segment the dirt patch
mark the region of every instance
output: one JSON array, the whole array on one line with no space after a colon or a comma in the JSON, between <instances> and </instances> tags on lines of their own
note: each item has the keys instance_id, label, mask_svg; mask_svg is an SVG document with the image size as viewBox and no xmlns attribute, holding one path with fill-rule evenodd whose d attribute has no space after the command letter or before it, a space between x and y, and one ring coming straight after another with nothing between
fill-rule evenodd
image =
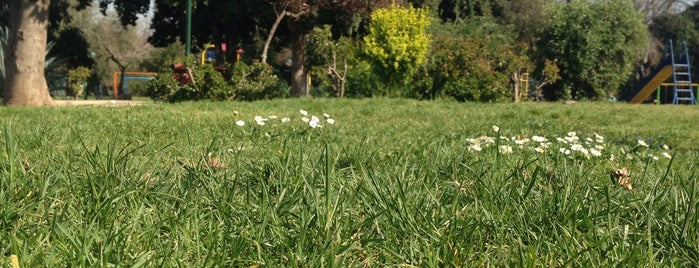
<instances>
[{"instance_id":1,"label":"dirt patch","mask_svg":"<svg viewBox=\"0 0 699 268\"><path fill-rule=\"evenodd\" d=\"M144 101L122 100L55 100L56 106L81 106L85 105L92 106L133 106L144 105L149 102Z\"/></svg>"}]
</instances>

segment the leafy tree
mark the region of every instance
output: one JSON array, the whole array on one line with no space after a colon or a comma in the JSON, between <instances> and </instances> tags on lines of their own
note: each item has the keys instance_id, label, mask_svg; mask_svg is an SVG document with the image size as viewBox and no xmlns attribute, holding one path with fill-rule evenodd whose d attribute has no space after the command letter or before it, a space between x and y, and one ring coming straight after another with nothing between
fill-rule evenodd
<instances>
[{"instance_id":1,"label":"leafy tree","mask_svg":"<svg viewBox=\"0 0 699 268\"><path fill-rule=\"evenodd\" d=\"M309 35L309 42L308 49L309 61L314 65L319 66L318 72L330 79L334 96L340 97L344 97L347 80L347 76L349 69L349 61L353 56L354 47L352 46L350 38L346 37L340 37L337 41L332 39L331 25L326 25L323 27L316 27Z\"/></svg>"},{"instance_id":2,"label":"leafy tree","mask_svg":"<svg viewBox=\"0 0 699 268\"><path fill-rule=\"evenodd\" d=\"M633 71L634 65L641 57L647 46L647 30L643 22L643 15L636 11L631 1L602 0L593 2L583 1L576 1L563 5L554 5L551 14L551 24L543 28L538 45L542 60L548 59L554 62L560 69L561 79L548 87L549 98L599 99L604 98L609 94L617 91L630 77Z\"/></svg>"},{"instance_id":3,"label":"leafy tree","mask_svg":"<svg viewBox=\"0 0 699 268\"><path fill-rule=\"evenodd\" d=\"M429 50L430 40L427 30L431 21L427 10L408 7L399 7L394 5L388 8L378 9L372 13L368 36L364 36L364 52L384 79L387 84L394 86L406 86L411 77L423 62Z\"/></svg>"},{"instance_id":4,"label":"leafy tree","mask_svg":"<svg viewBox=\"0 0 699 268\"><path fill-rule=\"evenodd\" d=\"M111 84L114 70L119 70L121 73L119 84L118 92L123 93L124 75L127 70L136 71L144 71L140 67L150 56L154 48L147 40L151 33L147 28L128 25L123 27L120 23L116 13L108 11L100 14L97 7L91 7L80 12L73 16L74 20L72 24L81 29L88 42L90 50L95 61L94 70L100 79L102 84ZM122 40L128 40L126 43Z\"/></svg>"},{"instance_id":5,"label":"leafy tree","mask_svg":"<svg viewBox=\"0 0 699 268\"><path fill-rule=\"evenodd\" d=\"M76 99L83 94L87 94L84 92L86 85L87 87L87 82L88 78L92 75L92 70L82 66L75 69L69 71L69 82L73 97Z\"/></svg>"}]
</instances>

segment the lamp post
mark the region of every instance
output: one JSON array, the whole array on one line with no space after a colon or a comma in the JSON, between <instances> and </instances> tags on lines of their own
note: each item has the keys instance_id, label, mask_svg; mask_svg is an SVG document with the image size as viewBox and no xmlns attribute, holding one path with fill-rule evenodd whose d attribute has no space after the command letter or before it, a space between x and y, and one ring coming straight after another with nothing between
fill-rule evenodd
<instances>
[{"instance_id":1,"label":"lamp post","mask_svg":"<svg viewBox=\"0 0 699 268\"><path fill-rule=\"evenodd\" d=\"M244 51L240 46L236 51L237 56L236 57L236 61L240 61L240 59L241 55L245 52Z\"/></svg>"},{"instance_id":2,"label":"lamp post","mask_svg":"<svg viewBox=\"0 0 699 268\"><path fill-rule=\"evenodd\" d=\"M187 57L190 55L191 51L191 37L192 11L192 0L187 0L186 23L186 38L185 36L186 41L185 48L185 56Z\"/></svg>"}]
</instances>

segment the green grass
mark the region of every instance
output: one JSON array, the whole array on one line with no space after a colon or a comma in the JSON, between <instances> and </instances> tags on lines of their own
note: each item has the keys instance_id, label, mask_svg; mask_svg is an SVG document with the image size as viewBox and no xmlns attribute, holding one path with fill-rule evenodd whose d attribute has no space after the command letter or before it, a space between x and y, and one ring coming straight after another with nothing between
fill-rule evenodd
<instances>
[{"instance_id":1,"label":"green grass","mask_svg":"<svg viewBox=\"0 0 699 268\"><path fill-rule=\"evenodd\" d=\"M155 104L133 107L0 108L0 266L10 266L10 255L18 255L22 267L61 266L207 267L268 266L379 266L383 265L448 266L699 266L698 165L697 107L585 103L566 105L554 103L476 104L441 101L429 102L395 99L346 100L330 99L300 99L245 103L215 103ZM599 145L601 157L573 150L569 156L558 151L572 148L555 138L572 138L571 130L587 150ZM633 191L626 190L611 179L610 172L623 167L630 169ZM543 154L533 150L541 145L531 140L520 147L512 139L522 141L535 135L546 137L551 142ZM320 117L323 127L314 129L301 121L300 108ZM476 139L484 135L493 138L494 143L481 142L482 152L474 151ZM278 116L259 127L252 118ZM329 125L321 114L328 113L337 123ZM512 146L512 153L501 152L501 146ZM245 120L245 127L236 126L237 120ZM598 142L595 133L605 138Z\"/></svg>"}]
</instances>

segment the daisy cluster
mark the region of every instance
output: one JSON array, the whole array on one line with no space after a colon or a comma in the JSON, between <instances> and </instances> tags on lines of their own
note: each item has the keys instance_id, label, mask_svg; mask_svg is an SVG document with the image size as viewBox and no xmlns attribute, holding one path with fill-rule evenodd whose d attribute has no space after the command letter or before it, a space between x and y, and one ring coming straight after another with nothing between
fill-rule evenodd
<instances>
[{"instance_id":1,"label":"daisy cluster","mask_svg":"<svg viewBox=\"0 0 699 268\"><path fill-rule=\"evenodd\" d=\"M483 135L479 137L465 139L468 143L467 150L470 152L480 152L486 148L496 146L498 151L502 154L510 154L515 151L532 150L537 153L542 153L550 152L559 153L570 157L599 158L603 157L606 147L604 136L597 133L592 133L592 135L582 136L574 131L569 132L565 135L550 139L543 136L534 135L530 137L518 135L512 136L503 135L498 126L492 126L493 131L498 134L494 137ZM663 151L662 156L666 158L671 158L668 145L662 145ZM638 140L638 148L647 148L650 146L643 140ZM615 157L613 153L608 153L609 159L614 161ZM632 157L622 148L620 152L628 157ZM652 154L647 156L655 160L659 160L658 157Z\"/></svg>"},{"instance_id":2,"label":"daisy cluster","mask_svg":"<svg viewBox=\"0 0 699 268\"><path fill-rule=\"evenodd\" d=\"M298 111L301 115L300 120L310 128L322 128L324 124L331 125L335 124L335 120L327 113L323 113L322 116L323 119L315 115L309 114L307 110L302 109ZM278 122L284 124L292 122L292 117L279 117L275 115L271 115L265 117L258 115L253 118L254 125L259 126L265 126L269 124L275 124ZM240 127L245 127L248 123L244 120L238 120L234 123ZM238 114L235 111L234 114Z\"/></svg>"}]
</instances>

